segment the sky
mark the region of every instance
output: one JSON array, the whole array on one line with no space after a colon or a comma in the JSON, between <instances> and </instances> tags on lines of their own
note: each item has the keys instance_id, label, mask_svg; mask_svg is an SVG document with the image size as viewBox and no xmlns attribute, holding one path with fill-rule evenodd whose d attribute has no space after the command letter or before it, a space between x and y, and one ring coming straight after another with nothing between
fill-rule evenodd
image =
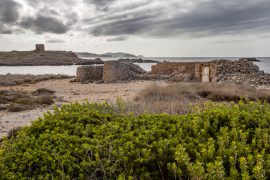
<instances>
[{"instance_id":1,"label":"sky","mask_svg":"<svg viewBox=\"0 0 270 180\"><path fill-rule=\"evenodd\" d=\"M152 57L201 57L205 56L220 57L247 56L260 57L270 57L270 0L45 0L0 0L0 51L23 50L33 50L36 43L44 43L47 50L63 50L80 52L104 53L109 52L123 52Z\"/></svg>"}]
</instances>

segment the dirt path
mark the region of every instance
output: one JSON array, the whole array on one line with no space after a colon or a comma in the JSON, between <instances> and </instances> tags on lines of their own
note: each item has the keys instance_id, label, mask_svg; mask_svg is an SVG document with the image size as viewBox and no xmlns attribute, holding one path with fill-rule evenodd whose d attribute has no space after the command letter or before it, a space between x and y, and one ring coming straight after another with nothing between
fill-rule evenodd
<instances>
[{"instance_id":1,"label":"dirt path","mask_svg":"<svg viewBox=\"0 0 270 180\"><path fill-rule=\"evenodd\" d=\"M125 100L133 100L140 91L149 86L153 85L157 85L166 84L165 82L159 81L137 81L124 83L104 84L91 84L69 83L70 79L64 79L62 80L53 80L43 81L35 84L27 85L21 85L9 87L0 87L0 90L6 89L10 89L28 91L34 91L40 88L46 88L55 91L55 95L60 98L67 102L80 101L87 100L91 102L95 102L106 101L113 102L119 97ZM12 113L4 111L0 111L0 138L7 134L10 129L17 127L31 124L31 122L39 117L45 112L52 109L52 107L48 107L46 108L40 108L33 110L15 113Z\"/></svg>"}]
</instances>

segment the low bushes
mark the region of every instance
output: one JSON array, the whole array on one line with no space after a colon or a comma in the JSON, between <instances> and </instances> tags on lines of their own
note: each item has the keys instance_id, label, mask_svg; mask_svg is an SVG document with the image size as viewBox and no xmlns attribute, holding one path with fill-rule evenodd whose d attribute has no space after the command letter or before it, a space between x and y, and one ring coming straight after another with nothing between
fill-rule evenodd
<instances>
[{"instance_id":1,"label":"low bushes","mask_svg":"<svg viewBox=\"0 0 270 180\"><path fill-rule=\"evenodd\" d=\"M121 107L116 108L107 104L91 104L87 103L81 104L76 103L69 105L64 105L61 109L55 108L54 113L47 112L44 117L34 122L31 127L26 127L15 133L10 135L10 139L4 140L0 152L0 169L1 177L8 179L21 179L25 178L44 179L176 179L223 179L227 178L234 179L266 179L270 177L270 129L269 125L270 119L270 104L258 102L249 102L245 103L240 101L239 103L223 104L204 103L204 110L195 107L194 112L186 115L174 115L160 114L156 115L144 114L138 116L121 114Z\"/></svg>"},{"instance_id":2,"label":"low bushes","mask_svg":"<svg viewBox=\"0 0 270 180\"><path fill-rule=\"evenodd\" d=\"M37 106L40 105L50 105L54 103L54 96L53 98L54 91L52 91L48 89L39 89L31 93L25 91L15 90L6 90L0 91L0 105L4 103L6 108L3 108L3 110L6 109L11 112L18 112L33 109Z\"/></svg>"}]
</instances>

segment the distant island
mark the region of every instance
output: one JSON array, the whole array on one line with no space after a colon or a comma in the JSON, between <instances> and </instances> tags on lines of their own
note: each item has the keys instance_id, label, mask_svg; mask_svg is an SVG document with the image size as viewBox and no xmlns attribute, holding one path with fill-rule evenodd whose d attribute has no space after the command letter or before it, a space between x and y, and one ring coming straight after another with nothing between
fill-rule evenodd
<instances>
[{"instance_id":1,"label":"distant island","mask_svg":"<svg viewBox=\"0 0 270 180\"><path fill-rule=\"evenodd\" d=\"M146 60L139 57L143 56L136 56L132 54L119 52L115 53L111 53L99 54L84 52L79 52L75 53L70 51L51 51L45 50L45 44L36 44L35 50L25 51L20 51L0 52L0 66L50 66L73 65L83 65L104 64L102 58L114 58L120 62L133 63L158 63L158 61L150 60Z\"/></svg>"},{"instance_id":2,"label":"distant island","mask_svg":"<svg viewBox=\"0 0 270 180\"><path fill-rule=\"evenodd\" d=\"M110 53L110 52L103 54L90 53L86 52L76 52L76 54L80 57L100 57L107 58L105 57L110 58L130 58L134 57L132 58L138 57L132 54L120 52L114 53Z\"/></svg>"}]
</instances>

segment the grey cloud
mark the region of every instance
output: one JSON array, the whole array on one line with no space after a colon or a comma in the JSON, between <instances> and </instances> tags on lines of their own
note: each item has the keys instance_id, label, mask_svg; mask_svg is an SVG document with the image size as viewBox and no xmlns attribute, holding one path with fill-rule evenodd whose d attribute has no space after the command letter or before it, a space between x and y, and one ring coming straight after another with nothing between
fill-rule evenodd
<instances>
[{"instance_id":1,"label":"grey cloud","mask_svg":"<svg viewBox=\"0 0 270 180\"><path fill-rule=\"evenodd\" d=\"M124 41L128 39L128 37L126 36L117 36L119 37L108 38L107 40L108 42L119 41Z\"/></svg>"},{"instance_id":2,"label":"grey cloud","mask_svg":"<svg viewBox=\"0 0 270 180\"><path fill-rule=\"evenodd\" d=\"M65 41L60 39L49 39L51 40L47 40L46 43L65 43Z\"/></svg>"},{"instance_id":3,"label":"grey cloud","mask_svg":"<svg viewBox=\"0 0 270 180\"><path fill-rule=\"evenodd\" d=\"M100 18L101 23L94 26L90 29L90 34L97 36L133 35L161 37L184 36L198 37L220 35L250 33L268 31L270 27L270 0L260 0L256 1L246 0L244 4L242 1L236 1L230 0L226 1L216 0L209 0L207 1L197 1L191 10L184 12L178 11L173 6L169 6L170 2L166 0L162 9L158 8L154 6L148 9L142 9L139 11L131 11L111 19L109 18L116 16L113 14L105 18L104 17L105 23Z\"/></svg>"},{"instance_id":4,"label":"grey cloud","mask_svg":"<svg viewBox=\"0 0 270 180\"><path fill-rule=\"evenodd\" d=\"M29 6L35 9L37 14L35 15L27 16L23 18L19 25L25 29L27 29L39 34L40 33L46 33L46 32L58 34L63 34L67 32L71 29L73 28L71 27L79 21L78 16L76 12L77 8L75 10L73 6L78 2L74 0L48 0L44 1L36 0L26 0L28 6Z\"/></svg>"},{"instance_id":5,"label":"grey cloud","mask_svg":"<svg viewBox=\"0 0 270 180\"><path fill-rule=\"evenodd\" d=\"M20 6L21 5L16 2L12 0L1 0L0 3L0 22L5 23L10 23L14 22L18 19L19 15L18 11Z\"/></svg>"},{"instance_id":6,"label":"grey cloud","mask_svg":"<svg viewBox=\"0 0 270 180\"><path fill-rule=\"evenodd\" d=\"M18 28L14 26L5 25L1 24L3 25L0 24L0 34L7 34L5 35L12 34L20 34L24 33L24 30L20 28Z\"/></svg>"},{"instance_id":7,"label":"grey cloud","mask_svg":"<svg viewBox=\"0 0 270 180\"><path fill-rule=\"evenodd\" d=\"M73 0L48 0L44 1L38 0L26 0L26 2L31 6L35 6L33 7L39 6L50 5L54 4L53 5L57 4L68 5L73 5L77 2Z\"/></svg>"},{"instance_id":8,"label":"grey cloud","mask_svg":"<svg viewBox=\"0 0 270 180\"><path fill-rule=\"evenodd\" d=\"M21 22L21 26L26 29L29 29L37 33L43 33L48 32L58 34L63 34L69 31L69 27L59 20L55 18L51 17L43 16L44 15L39 15L35 18L31 17L29 17L25 19Z\"/></svg>"},{"instance_id":9,"label":"grey cloud","mask_svg":"<svg viewBox=\"0 0 270 180\"><path fill-rule=\"evenodd\" d=\"M138 35L146 33L149 33L152 25L156 22L156 16L157 16L159 12L151 12L139 15L132 15L128 16L124 15L121 17L119 17L119 20L112 20L108 23L103 24L96 26L89 32L96 36L108 35L109 36L130 35ZM148 30L147 32L144 30Z\"/></svg>"},{"instance_id":10,"label":"grey cloud","mask_svg":"<svg viewBox=\"0 0 270 180\"><path fill-rule=\"evenodd\" d=\"M12 0L0 0L0 34L16 34L21 33L23 32L19 29L15 27L18 19L19 17L19 10L21 6L20 4Z\"/></svg>"},{"instance_id":11,"label":"grey cloud","mask_svg":"<svg viewBox=\"0 0 270 180\"><path fill-rule=\"evenodd\" d=\"M4 29L0 28L0 34L12 34L14 32L10 29Z\"/></svg>"},{"instance_id":12,"label":"grey cloud","mask_svg":"<svg viewBox=\"0 0 270 180\"><path fill-rule=\"evenodd\" d=\"M96 7L98 10L107 11L109 10L109 8L113 2L117 1L115 0L85 0L83 1L87 4L91 4L95 6L96 6Z\"/></svg>"},{"instance_id":13,"label":"grey cloud","mask_svg":"<svg viewBox=\"0 0 270 180\"><path fill-rule=\"evenodd\" d=\"M28 3L22 5L32 6L35 11L32 15L18 13L21 5L13 0L0 0L0 33L17 33L12 29L19 29L30 30L37 33L42 33L47 32L59 34L63 34L71 30L72 33L85 32L95 36L104 36L113 37L107 39L108 41L123 40L121 37L127 37L130 35L148 37L173 37L177 36L194 37L199 37L235 35L246 33L247 34L251 33L255 34L263 32L269 32L270 24L270 1L268 0L234 0L198 0L194 1L184 0L132 0L128 1L122 0L51 0L44 1L36 0L24 0ZM95 11L87 14L87 8L92 9L92 5L103 12ZM84 7L81 12L78 8L83 6L77 6L79 2L85 2ZM191 2L191 6L186 4ZM84 17L89 19L80 19Z\"/></svg>"}]
</instances>

